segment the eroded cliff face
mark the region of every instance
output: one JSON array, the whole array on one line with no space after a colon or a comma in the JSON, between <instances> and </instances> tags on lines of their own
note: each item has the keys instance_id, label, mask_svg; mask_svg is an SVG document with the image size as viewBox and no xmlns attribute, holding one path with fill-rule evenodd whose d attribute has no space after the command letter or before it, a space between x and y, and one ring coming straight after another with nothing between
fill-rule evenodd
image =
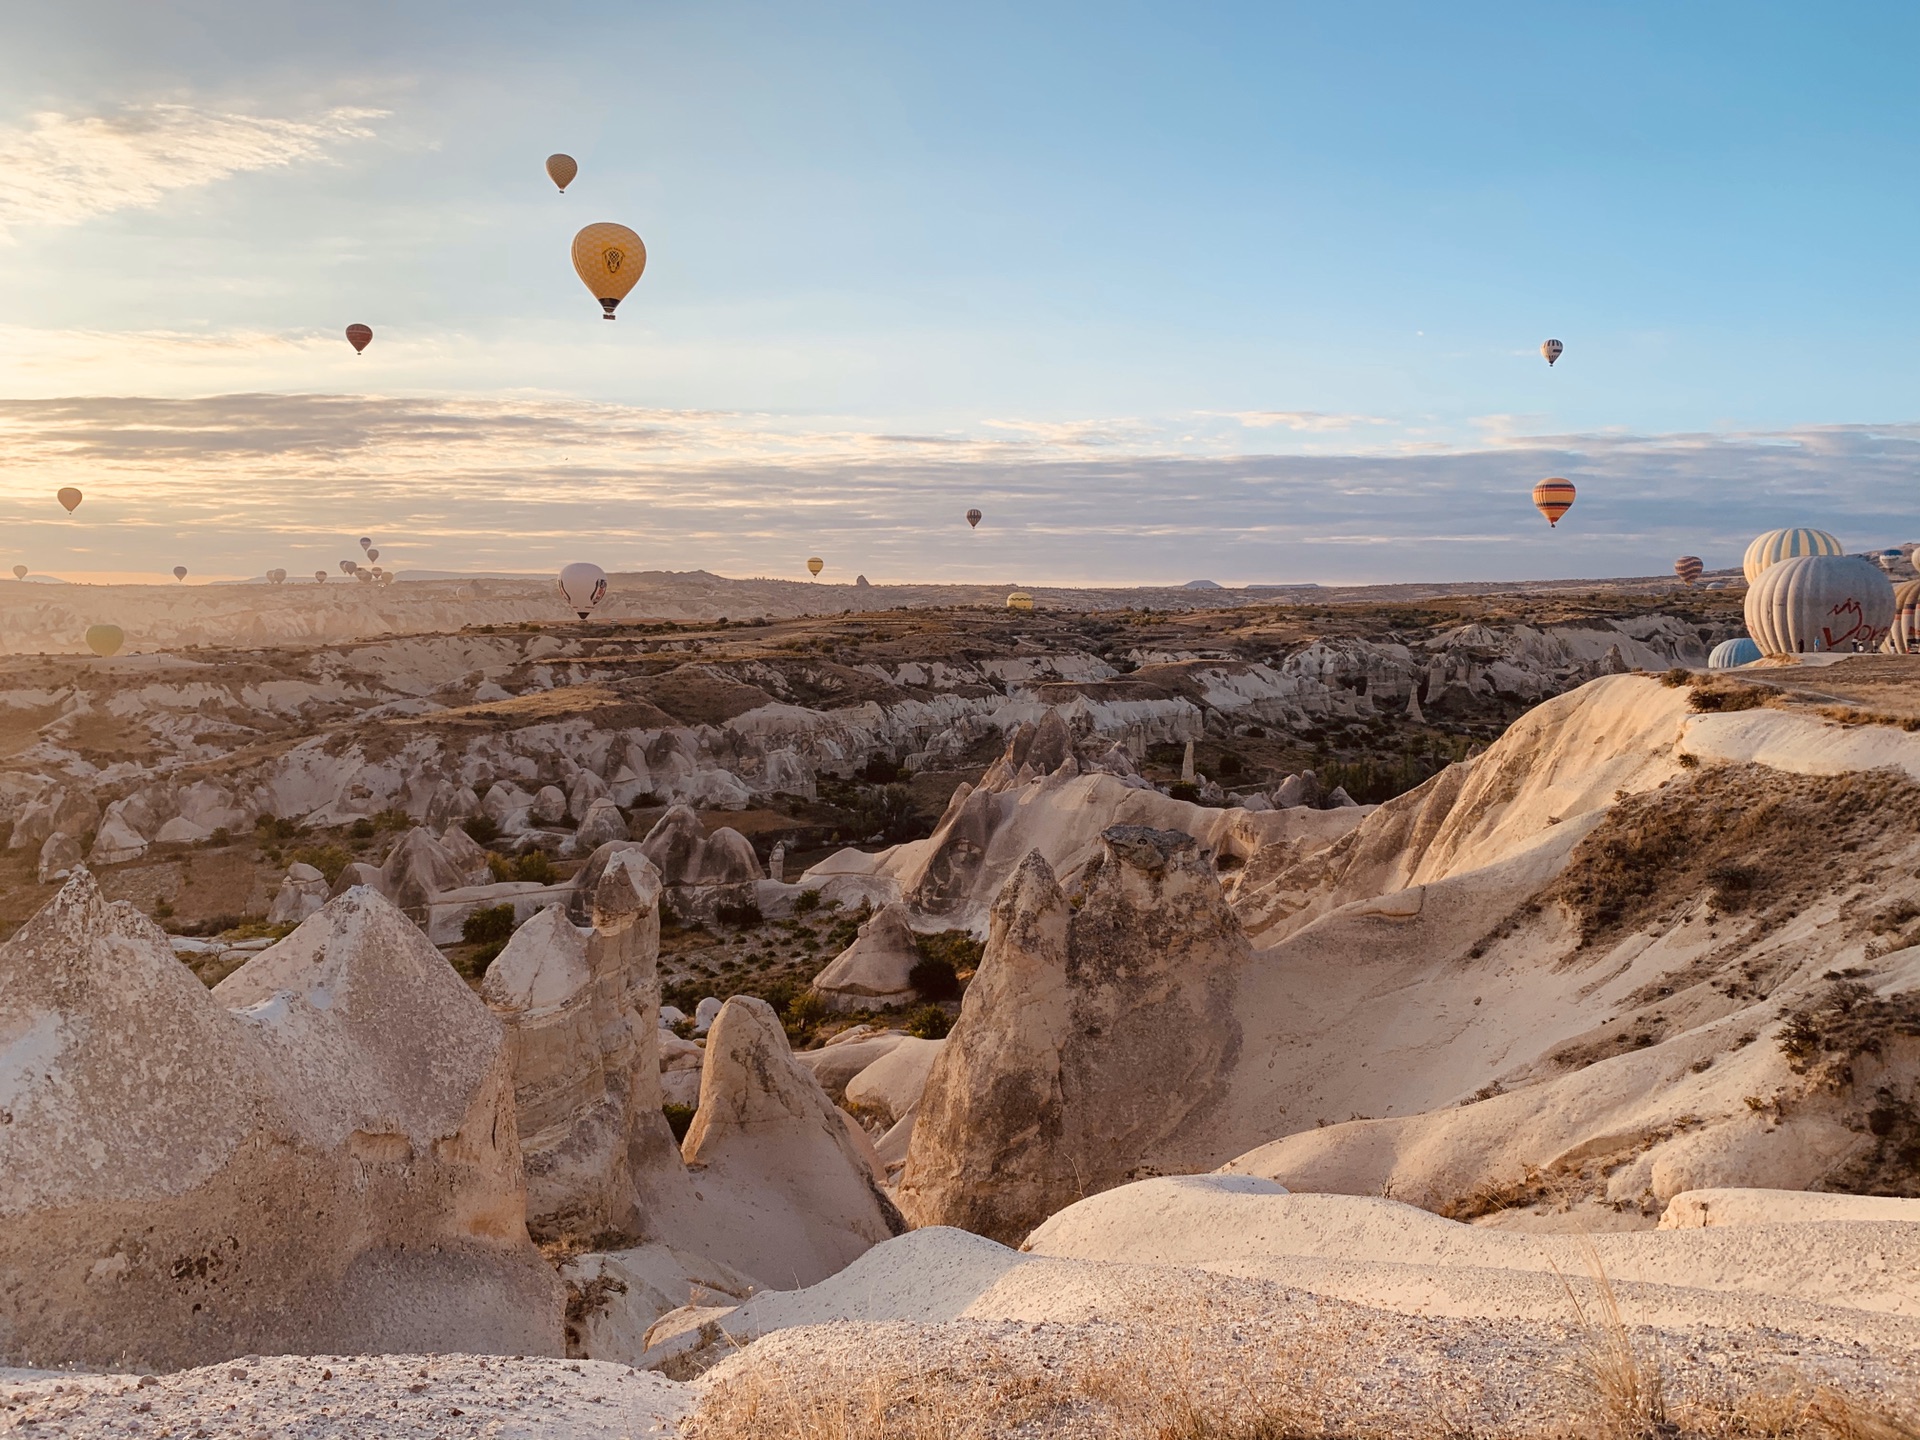
<instances>
[{"instance_id":1,"label":"eroded cliff face","mask_svg":"<svg viewBox=\"0 0 1920 1440\"><path fill-rule=\"evenodd\" d=\"M1171 1137L1220 1102L1224 1078L1238 1054L1240 1031L1232 1009L1236 975L1249 956L1246 942L1197 843L1189 834L1118 825L1103 834L1103 853L1088 867L1077 907L1037 853L1024 861L995 904L988 946L956 1027L927 1080L900 1189L903 1207L915 1224L951 1224L1014 1241L1056 1208L1152 1168Z\"/></svg>"}]
</instances>

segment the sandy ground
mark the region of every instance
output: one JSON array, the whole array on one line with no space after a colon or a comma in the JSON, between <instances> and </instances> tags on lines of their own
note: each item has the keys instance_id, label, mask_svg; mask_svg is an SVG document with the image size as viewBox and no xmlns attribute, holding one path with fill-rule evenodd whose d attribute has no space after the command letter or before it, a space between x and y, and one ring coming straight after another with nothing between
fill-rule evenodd
<instances>
[{"instance_id":1,"label":"sandy ground","mask_svg":"<svg viewBox=\"0 0 1920 1440\"><path fill-rule=\"evenodd\" d=\"M370 1440L454 1440L463 1436L493 1440L631 1440L671 1434L694 1398L690 1389L654 1374L604 1362L469 1356L281 1357L257 1357L160 1376L72 1375L0 1370L0 1435L202 1437L210 1440L298 1437L302 1440Z\"/></svg>"}]
</instances>

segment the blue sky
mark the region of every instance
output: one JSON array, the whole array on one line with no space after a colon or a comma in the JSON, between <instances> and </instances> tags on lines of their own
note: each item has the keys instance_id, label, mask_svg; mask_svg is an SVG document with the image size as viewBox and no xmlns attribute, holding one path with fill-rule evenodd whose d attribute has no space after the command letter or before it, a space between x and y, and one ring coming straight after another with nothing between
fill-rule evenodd
<instances>
[{"instance_id":1,"label":"blue sky","mask_svg":"<svg viewBox=\"0 0 1920 1440\"><path fill-rule=\"evenodd\" d=\"M1908 539L1913 412L1915 10L1899 6L1218 5L1214 6L70 4L0 17L0 520L35 569L80 575L316 569L352 534L378 531L401 566L601 563L785 574L816 549L880 578L1329 580L1652 573L1686 549L1722 566L1768 524L1824 523L1857 548ZM648 274L610 326L566 264L572 230L599 218L628 222L648 240ZM1535 461L1575 478L1582 501L1554 533L1525 504ZM539 170L555 148L581 160L581 179L558 197ZM89 491L82 530L44 497L69 481ZM981 546L945 533L972 502L989 511ZM338 333L352 319L375 326L375 346L356 359ZM1551 334L1569 347L1551 372L1536 349Z\"/></svg>"}]
</instances>

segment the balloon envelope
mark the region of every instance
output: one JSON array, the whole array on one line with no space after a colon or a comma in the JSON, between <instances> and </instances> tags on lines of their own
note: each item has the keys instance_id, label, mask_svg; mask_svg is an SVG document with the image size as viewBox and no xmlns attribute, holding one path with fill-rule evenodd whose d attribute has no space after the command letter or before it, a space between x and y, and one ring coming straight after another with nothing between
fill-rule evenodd
<instances>
[{"instance_id":1,"label":"balloon envelope","mask_svg":"<svg viewBox=\"0 0 1920 1440\"><path fill-rule=\"evenodd\" d=\"M645 268L646 252L640 237L628 227L608 222L587 225L575 236L572 247L572 258L578 276L603 307L603 318L613 320L615 309L637 282Z\"/></svg>"},{"instance_id":2,"label":"balloon envelope","mask_svg":"<svg viewBox=\"0 0 1920 1440\"><path fill-rule=\"evenodd\" d=\"M13 568L13 574L17 580L23 580L29 572L29 568L23 564L16 564Z\"/></svg>"},{"instance_id":3,"label":"balloon envelope","mask_svg":"<svg viewBox=\"0 0 1920 1440\"><path fill-rule=\"evenodd\" d=\"M1743 571L1750 586L1767 567L1783 560L1800 556L1841 556L1844 552L1840 542L1828 532L1802 527L1769 531L1757 537L1748 547L1743 558Z\"/></svg>"},{"instance_id":4,"label":"balloon envelope","mask_svg":"<svg viewBox=\"0 0 1920 1440\"><path fill-rule=\"evenodd\" d=\"M82 492L76 488L70 487L63 487L57 493L57 498L59 502L69 513L73 512L82 501Z\"/></svg>"},{"instance_id":5,"label":"balloon envelope","mask_svg":"<svg viewBox=\"0 0 1920 1440\"><path fill-rule=\"evenodd\" d=\"M1750 585L1745 602L1746 630L1765 655L1865 650L1877 648L1895 622L1895 591L1885 575L1869 561L1851 556L1803 555L1773 563Z\"/></svg>"},{"instance_id":6,"label":"balloon envelope","mask_svg":"<svg viewBox=\"0 0 1920 1440\"><path fill-rule=\"evenodd\" d=\"M352 575L355 571L357 567L355 562L350 559L344 559L339 562L339 567L342 573L348 575Z\"/></svg>"},{"instance_id":7,"label":"balloon envelope","mask_svg":"<svg viewBox=\"0 0 1920 1440\"><path fill-rule=\"evenodd\" d=\"M1557 526L1557 522L1574 503L1576 492L1575 487L1565 479L1554 477L1542 481L1533 488L1532 494L1533 504L1549 521L1550 527Z\"/></svg>"},{"instance_id":8,"label":"balloon envelope","mask_svg":"<svg viewBox=\"0 0 1920 1440\"><path fill-rule=\"evenodd\" d=\"M583 619L602 601L609 585L605 573L599 566L586 562L574 562L563 568L558 577L558 589L564 601Z\"/></svg>"},{"instance_id":9,"label":"balloon envelope","mask_svg":"<svg viewBox=\"0 0 1920 1440\"><path fill-rule=\"evenodd\" d=\"M124 633L120 627L107 624L90 626L85 633L85 643L94 654L103 658L112 657L124 644Z\"/></svg>"},{"instance_id":10,"label":"balloon envelope","mask_svg":"<svg viewBox=\"0 0 1920 1440\"><path fill-rule=\"evenodd\" d=\"M1674 563L1674 571L1684 584L1691 586L1696 582L1703 571L1703 563L1699 557L1687 555L1678 558Z\"/></svg>"},{"instance_id":11,"label":"balloon envelope","mask_svg":"<svg viewBox=\"0 0 1920 1440\"><path fill-rule=\"evenodd\" d=\"M1894 653L1920 653L1920 580L1910 580L1895 586L1895 618L1884 648Z\"/></svg>"},{"instance_id":12,"label":"balloon envelope","mask_svg":"<svg viewBox=\"0 0 1920 1440\"><path fill-rule=\"evenodd\" d=\"M317 583L323 583L328 579L328 573L324 570L318 570L313 574Z\"/></svg>"},{"instance_id":13,"label":"balloon envelope","mask_svg":"<svg viewBox=\"0 0 1920 1440\"><path fill-rule=\"evenodd\" d=\"M363 352L373 337L373 330L365 324L355 323L346 326L345 335L357 354Z\"/></svg>"},{"instance_id":14,"label":"balloon envelope","mask_svg":"<svg viewBox=\"0 0 1920 1440\"><path fill-rule=\"evenodd\" d=\"M379 557L379 552L377 548L368 548L366 552L368 560L373 561L377 561Z\"/></svg>"},{"instance_id":15,"label":"balloon envelope","mask_svg":"<svg viewBox=\"0 0 1920 1440\"><path fill-rule=\"evenodd\" d=\"M1761 659L1761 652L1753 640L1743 636L1719 643L1709 655L1708 664L1709 669L1721 669L1734 668Z\"/></svg>"},{"instance_id":16,"label":"balloon envelope","mask_svg":"<svg viewBox=\"0 0 1920 1440\"><path fill-rule=\"evenodd\" d=\"M371 537L361 536L357 542L364 551L372 545Z\"/></svg>"},{"instance_id":17,"label":"balloon envelope","mask_svg":"<svg viewBox=\"0 0 1920 1440\"><path fill-rule=\"evenodd\" d=\"M978 508L968 509L965 517L970 527L977 527L983 517L982 513Z\"/></svg>"},{"instance_id":18,"label":"balloon envelope","mask_svg":"<svg viewBox=\"0 0 1920 1440\"><path fill-rule=\"evenodd\" d=\"M817 577L822 571L824 567L824 561L819 557L810 557L805 564L811 575Z\"/></svg>"},{"instance_id":19,"label":"balloon envelope","mask_svg":"<svg viewBox=\"0 0 1920 1440\"><path fill-rule=\"evenodd\" d=\"M546 172L562 194L576 177L578 172L578 164L571 156L561 153L556 153L548 157L545 163Z\"/></svg>"},{"instance_id":20,"label":"balloon envelope","mask_svg":"<svg viewBox=\"0 0 1920 1440\"><path fill-rule=\"evenodd\" d=\"M1030 593L1017 591L1009 594L1006 599L1005 605L1008 610L1021 611L1031 611L1035 608L1033 598Z\"/></svg>"},{"instance_id":21,"label":"balloon envelope","mask_svg":"<svg viewBox=\"0 0 1920 1440\"><path fill-rule=\"evenodd\" d=\"M1541 353L1551 367L1564 352L1564 347L1558 339L1547 339L1541 346Z\"/></svg>"},{"instance_id":22,"label":"balloon envelope","mask_svg":"<svg viewBox=\"0 0 1920 1440\"><path fill-rule=\"evenodd\" d=\"M287 577L287 572L280 568L267 570L266 575L270 583L277 584L283 583Z\"/></svg>"},{"instance_id":23,"label":"balloon envelope","mask_svg":"<svg viewBox=\"0 0 1920 1440\"><path fill-rule=\"evenodd\" d=\"M177 581L183 581L189 570L183 565L176 565L171 572Z\"/></svg>"}]
</instances>

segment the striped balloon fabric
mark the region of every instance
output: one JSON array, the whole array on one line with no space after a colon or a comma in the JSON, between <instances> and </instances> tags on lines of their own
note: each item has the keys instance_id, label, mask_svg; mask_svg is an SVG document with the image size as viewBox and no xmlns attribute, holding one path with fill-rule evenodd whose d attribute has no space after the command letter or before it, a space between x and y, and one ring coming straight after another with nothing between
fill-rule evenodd
<instances>
[{"instance_id":1,"label":"striped balloon fabric","mask_svg":"<svg viewBox=\"0 0 1920 1440\"><path fill-rule=\"evenodd\" d=\"M1735 668L1762 659L1760 649L1751 638L1742 636L1721 642L1711 652L1708 659L1708 669Z\"/></svg>"},{"instance_id":2,"label":"striped balloon fabric","mask_svg":"<svg viewBox=\"0 0 1920 1440\"><path fill-rule=\"evenodd\" d=\"M1698 556L1687 555L1677 558L1673 567L1676 575L1685 585L1692 586L1703 572L1703 562Z\"/></svg>"},{"instance_id":3,"label":"striped balloon fabric","mask_svg":"<svg viewBox=\"0 0 1920 1440\"><path fill-rule=\"evenodd\" d=\"M1828 532L1802 527L1770 531L1757 537L1748 547L1743 562L1745 577L1750 585L1768 567L1782 560L1804 556L1838 556L1844 553L1841 543Z\"/></svg>"},{"instance_id":4,"label":"striped balloon fabric","mask_svg":"<svg viewBox=\"0 0 1920 1440\"><path fill-rule=\"evenodd\" d=\"M1557 526L1557 522L1573 505L1576 494L1575 487L1567 480L1555 477L1543 480L1534 487L1532 493L1533 503L1549 521L1550 526Z\"/></svg>"},{"instance_id":5,"label":"striped balloon fabric","mask_svg":"<svg viewBox=\"0 0 1920 1440\"><path fill-rule=\"evenodd\" d=\"M1911 580L1895 586L1895 619L1883 648L1893 653L1907 654L1920 653L1920 580Z\"/></svg>"}]
</instances>

